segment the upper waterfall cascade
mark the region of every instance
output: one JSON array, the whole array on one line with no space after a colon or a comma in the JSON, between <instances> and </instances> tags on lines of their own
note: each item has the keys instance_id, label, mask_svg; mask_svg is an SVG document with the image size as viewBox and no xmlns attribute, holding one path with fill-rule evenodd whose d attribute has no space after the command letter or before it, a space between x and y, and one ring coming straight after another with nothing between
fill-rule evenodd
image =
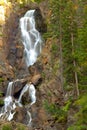
<instances>
[{"instance_id":1,"label":"upper waterfall cascade","mask_svg":"<svg viewBox=\"0 0 87 130\"><path fill-rule=\"evenodd\" d=\"M37 58L41 51L42 46L42 42L40 33L36 30L35 25L34 14L35 10L29 10L20 20L20 27L22 36L22 40L24 47L24 55L25 61L28 67L32 65L36 62ZM34 85L30 83L27 83L23 88L20 94L18 99L15 99L13 94L14 88L15 90L13 83L14 83L19 80L18 79L12 82L9 82L7 89L6 97L5 97L4 101L4 105L1 110L0 115L0 119L2 119L10 121L12 120L16 112L16 107L23 107L22 100L22 98L25 92L28 92L29 94L30 100L31 98L31 103L29 103L28 108L30 108L36 101L36 90ZM29 118L28 125L30 124L32 120L31 113L30 114L29 109L27 109L27 114Z\"/></svg>"},{"instance_id":2,"label":"upper waterfall cascade","mask_svg":"<svg viewBox=\"0 0 87 130\"><path fill-rule=\"evenodd\" d=\"M24 47L24 55L26 63L28 67L32 65L36 62L37 58L41 51L42 46L42 42L40 34L38 31L37 29L36 31L35 24L34 14L35 10L31 10L27 12L26 13L20 20L20 27L22 36L22 40Z\"/></svg>"}]
</instances>

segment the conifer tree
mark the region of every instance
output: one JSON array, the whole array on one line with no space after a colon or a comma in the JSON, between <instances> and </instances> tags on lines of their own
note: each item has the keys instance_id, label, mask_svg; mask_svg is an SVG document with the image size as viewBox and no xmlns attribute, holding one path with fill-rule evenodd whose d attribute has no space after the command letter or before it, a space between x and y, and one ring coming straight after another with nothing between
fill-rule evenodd
<instances>
[{"instance_id":1,"label":"conifer tree","mask_svg":"<svg viewBox=\"0 0 87 130\"><path fill-rule=\"evenodd\" d=\"M77 39L78 41L76 53L76 57L78 60L78 64L79 68L78 72L79 78L79 84L81 91L83 90L84 92L84 89L87 90L87 72L86 74L87 70L87 4L85 0L81 1L79 1L78 17L78 37Z\"/></svg>"},{"instance_id":2,"label":"conifer tree","mask_svg":"<svg viewBox=\"0 0 87 130\"><path fill-rule=\"evenodd\" d=\"M77 66L76 61L74 57L74 54L76 50L75 46L77 39L77 29L76 16L76 12L75 10L76 6L74 1L70 0L69 1L57 0L58 1L51 0L51 3L52 7L51 5L52 15L51 24L51 28L53 32L52 34L56 36L59 40L60 52L60 62L61 78L61 83L62 89L65 83L65 86L71 86L75 87L72 89L76 89L77 93L77 95L79 95L78 82ZM55 25L53 24L54 22L55 24Z\"/></svg>"}]
</instances>

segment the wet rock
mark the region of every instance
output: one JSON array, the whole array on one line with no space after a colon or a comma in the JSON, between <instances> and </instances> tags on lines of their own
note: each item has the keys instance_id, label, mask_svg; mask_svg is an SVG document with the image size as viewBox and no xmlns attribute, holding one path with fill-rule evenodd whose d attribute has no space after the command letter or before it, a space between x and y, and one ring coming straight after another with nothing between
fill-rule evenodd
<instances>
[{"instance_id":1,"label":"wet rock","mask_svg":"<svg viewBox=\"0 0 87 130\"><path fill-rule=\"evenodd\" d=\"M33 76L41 73L43 69L43 68L42 64L38 61L36 63L28 68L29 70L30 75Z\"/></svg>"},{"instance_id":2,"label":"wet rock","mask_svg":"<svg viewBox=\"0 0 87 130\"><path fill-rule=\"evenodd\" d=\"M23 58L23 48L24 50L23 46L17 46L17 51L16 56L18 59Z\"/></svg>"},{"instance_id":3,"label":"wet rock","mask_svg":"<svg viewBox=\"0 0 87 130\"><path fill-rule=\"evenodd\" d=\"M36 28L40 33L44 33L47 32L47 26L45 22L45 20L42 15L41 12L42 11L38 8L37 7L34 14L36 23Z\"/></svg>"},{"instance_id":4,"label":"wet rock","mask_svg":"<svg viewBox=\"0 0 87 130\"><path fill-rule=\"evenodd\" d=\"M13 83L14 89L14 94L12 95L15 95L17 93L23 88L24 84L23 84L19 81L17 81ZM26 84L26 83L25 82L25 84Z\"/></svg>"},{"instance_id":5,"label":"wet rock","mask_svg":"<svg viewBox=\"0 0 87 130\"><path fill-rule=\"evenodd\" d=\"M20 122L26 124L25 121L26 123L26 115L27 113L25 108L21 107L17 107L15 111L16 111L16 114L14 115L14 119L16 122Z\"/></svg>"},{"instance_id":6,"label":"wet rock","mask_svg":"<svg viewBox=\"0 0 87 130\"><path fill-rule=\"evenodd\" d=\"M13 91L13 95L15 95L15 97L17 93L18 97L20 95L20 91L21 91L28 81L30 81L30 77L27 77L23 79L18 79L14 81L13 82L13 86L14 90Z\"/></svg>"},{"instance_id":7,"label":"wet rock","mask_svg":"<svg viewBox=\"0 0 87 130\"><path fill-rule=\"evenodd\" d=\"M9 63L12 67L13 66L14 66L16 62L16 58L14 54L11 53L8 55Z\"/></svg>"}]
</instances>

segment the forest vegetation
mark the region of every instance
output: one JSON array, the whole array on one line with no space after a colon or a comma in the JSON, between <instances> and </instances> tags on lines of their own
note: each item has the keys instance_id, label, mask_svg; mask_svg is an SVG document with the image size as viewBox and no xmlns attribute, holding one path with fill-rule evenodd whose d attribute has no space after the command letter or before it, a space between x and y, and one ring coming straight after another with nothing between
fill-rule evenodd
<instances>
[{"instance_id":1,"label":"forest vegetation","mask_svg":"<svg viewBox=\"0 0 87 130\"><path fill-rule=\"evenodd\" d=\"M51 12L50 23L48 26L47 38L50 37L54 39L57 39L60 52L60 61L61 81L61 86L63 90L64 93L68 93L67 92L72 90L75 92L68 97L67 105L65 106L67 110L65 111L68 111L70 106L78 107L78 112L74 115L72 116L77 119L75 123L70 127L69 126L68 130L86 130L87 128L87 115L86 117L87 111L87 102L86 104L87 96L87 2L84 0L49 0L49 11Z\"/></svg>"}]
</instances>

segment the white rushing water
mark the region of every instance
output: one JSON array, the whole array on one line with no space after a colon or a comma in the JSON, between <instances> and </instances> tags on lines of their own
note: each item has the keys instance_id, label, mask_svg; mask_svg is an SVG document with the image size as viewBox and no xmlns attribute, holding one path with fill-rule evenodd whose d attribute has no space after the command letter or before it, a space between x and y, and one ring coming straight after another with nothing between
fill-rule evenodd
<instances>
[{"instance_id":1,"label":"white rushing water","mask_svg":"<svg viewBox=\"0 0 87 130\"><path fill-rule=\"evenodd\" d=\"M30 106L33 105L36 101L36 91L34 85L30 83L31 84L26 84L23 89L19 97L18 101L17 101L19 106L22 107L21 101L22 99L22 95L23 97L24 93L28 91L29 93L29 97L30 95L31 102L28 107L32 107ZM31 113L30 114L29 110L27 110L27 113L29 117L28 125L30 125L30 124L32 120Z\"/></svg>"},{"instance_id":2,"label":"white rushing water","mask_svg":"<svg viewBox=\"0 0 87 130\"><path fill-rule=\"evenodd\" d=\"M29 94L31 101L30 106L34 104L36 101L36 92L35 88L33 84L26 84L21 92L21 93L18 100L19 105L20 105L22 97L24 94L24 93L28 91L29 93Z\"/></svg>"},{"instance_id":3,"label":"white rushing water","mask_svg":"<svg viewBox=\"0 0 87 130\"><path fill-rule=\"evenodd\" d=\"M24 93L28 91L29 92L29 96L31 100L31 103L29 105L30 108L32 104L33 105L36 101L36 91L34 85L30 83L31 84L26 84L20 94L18 100L15 100L13 97L12 92L13 88L12 90L13 86L12 87L13 83L14 82L9 82L7 89L6 98L5 96L4 102L4 106L3 106L1 111L0 114L0 118L6 120L11 121L12 120L15 113L16 113L15 109L18 105L18 107L22 107L22 97L24 94ZM31 113L30 114L29 110L27 110L27 113L29 117L29 121L28 126L30 124L32 120Z\"/></svg>"},{"instance_id":4,"label":"white rushing water","mask_svg":"<svg viewBox=\"0 0 87 130\"><path fill-rule=\"evenodd\" d=\"M9 82L7 89L6 96L7 97L8 96L12 96L13 88L13 82Z\"/></svg>"},{"instance_id":5,"label":"white rushing water","mask_svg":"<svg viewBox=\"0 0 87 130\"><path fill-rule=\"evenodd\" d=\"M41 51L42 46L42 42L40 34L36 29L35 27L35 23L34 14L35 10L29 10L20 20L20 25L22 37L22 41L24 46L24 55L25 61L28 67L32 65L36 62L37 58ZM15 110L17 106L20 107L24 106L22 104L22 98L24 94L24 93L28 91L29 92L29 96L31 100L31 103L30 103L28 108L30 108L36 101L36 91L34 85L30 83L26 84L22 90L19 96L18 100L14 99L13 96L13 92L15 88L13 87L14 85L12 84L18 80L18 79L13 82L9 82L7 89L6 97L5 97L4 101L4 105L1 110L0 114L0 118L6 120L11 121L13 119L14 115L16 112ZM28 125L30 124L32 120L31 114L28 109L27 111L27 113L29 117Z\"/></svg>"},{"instance_id":6,"label":"white rushing water","mask_svg":"<svg viewBox=\"0 0 87 130\"><path fill-rule=\"evenodd\" d=\"M15 113L16 112L12 112L16 107L15 102L14 102L12 97L13 95L12 96L13 90L13 82L9 82L7 89L6 98L5 96L4 102L4 106L3 106L0 114L0 118L6 120L10 121L11 120L12 120Z\"/></svg>"},{"instance_id":7,"label":"white rushing water","mask_svg":"<svg viewBox=\"0 0 87 130\"><path fill-rule=\"evenodd\" d=\"M41 51L42 46L42 42L40 34L36 29L35 27L35 23L34 14L35 10L29 10L20 20L20 25L22 37L22 41L24 46L24 55L26 63L28 67L32 65L36 62L37 58Z\"/></svg>"}]
</instances>

